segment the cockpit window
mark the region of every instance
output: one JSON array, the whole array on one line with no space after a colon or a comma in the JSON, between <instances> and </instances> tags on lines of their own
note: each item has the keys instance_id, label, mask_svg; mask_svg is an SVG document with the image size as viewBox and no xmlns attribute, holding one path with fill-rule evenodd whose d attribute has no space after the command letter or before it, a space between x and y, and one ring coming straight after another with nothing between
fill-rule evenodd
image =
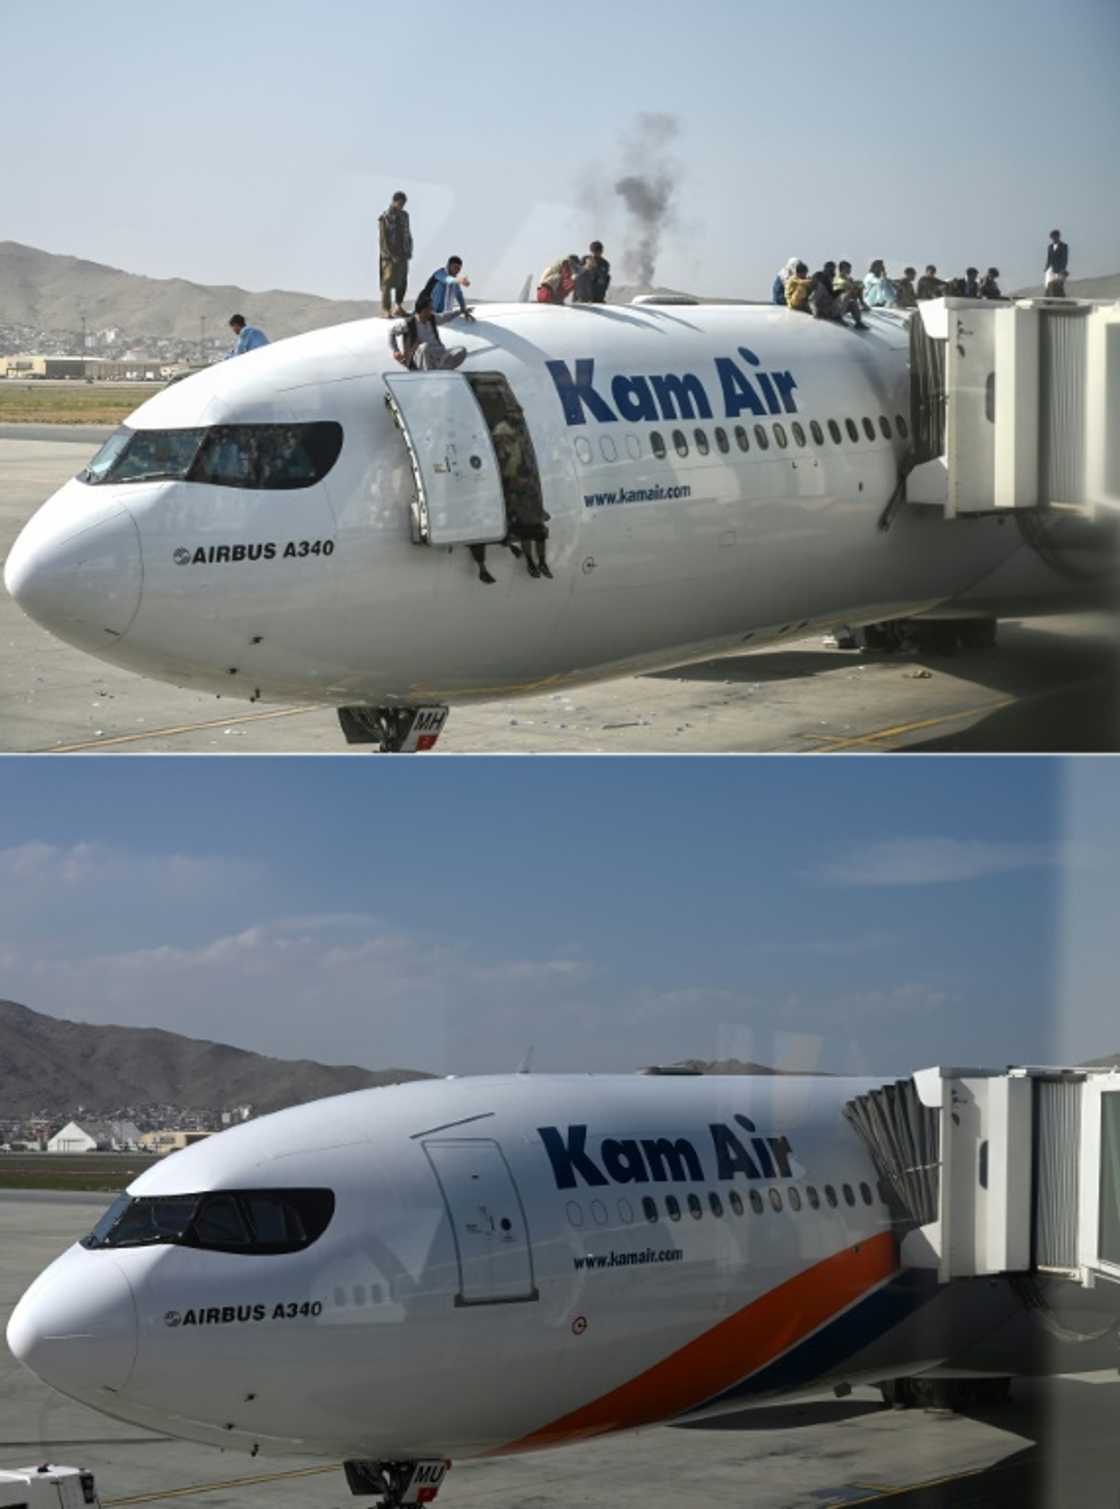
<instances>
[{"instance_id":1,"label":"cockpit window","mask_svg":"<svg viewBox=\"0 0 1120 1509\"><path fill-rule=\"evenodd\" d=\"M332 421L304 425L217 426L208 431L187 480L215 485L270 490L291 490L313 485L332 468L340 452L343 438L341 426Z\"/></svg>"},{"instance_id":2,"label":"cockpit window","mask_svg":"<svg viewBox=\"0 0 1120 1509\"><path fill-rule=\"evenodd\" d=\"M134 430L122 425L79 475L79 480L91 485L170 480L258 490L289 490L312 486L326 476L337 460L343 443L342 426L332 420L303 424L228 425L170 430Z\"/></svg>"},{"instance_id":3,"label":"cockpit window","mask_svg":"<svg viewBox=\"0 0 1120 1509\"><path fill-rule=\"evenodd\" d=\"M324 1189L223 1191L200 1194L132 1198L122 1194L109 1208L81 1244L89 1249L160 1245L176 1245L244 1254L279 1254L303 1250L323 1234L334 1212L334 1193Z\"/></svg>"}]
</instances>

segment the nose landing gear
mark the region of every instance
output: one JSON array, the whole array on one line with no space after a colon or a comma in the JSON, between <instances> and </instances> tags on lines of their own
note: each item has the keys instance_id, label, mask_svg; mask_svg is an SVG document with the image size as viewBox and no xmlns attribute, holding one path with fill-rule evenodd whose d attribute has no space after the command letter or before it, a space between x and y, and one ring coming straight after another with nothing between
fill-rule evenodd
<instances>
[{"instance_id":1,"label":"nose landing gear","mask_svg":"<svg viewBox=\"0 0 1120 1509\"><path fill-rule=\"evenodd\" d=\"M398 1509L402 1506L428 1504L434 1500L451 1465L449 1459L435 1458L400 1462L346 1461L343 1466L351 1493L359 1496L377 1495L378 1509Z\"/></svg>"},{"instance_id":2,"label":"nose landing gear","mask_svg":"<svg viewBox=\"0 0 1120 1509\"><path fill-rule=\"evenodd\" d=\"M340 725L349 744L378 744L381 753L428 752L434 748L447 720L450 711L444 704L418 707L354 707L337 709Z\"/></svg>"}]
</instances>

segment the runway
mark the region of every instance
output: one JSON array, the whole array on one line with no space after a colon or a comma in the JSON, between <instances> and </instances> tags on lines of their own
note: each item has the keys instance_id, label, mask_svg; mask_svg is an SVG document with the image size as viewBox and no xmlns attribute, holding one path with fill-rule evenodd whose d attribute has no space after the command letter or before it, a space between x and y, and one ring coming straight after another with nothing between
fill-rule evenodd
<instances>
[{"instance_id":1,"label":"runway","mask_svg":"<svg viewBox=\"0 0 1120 1509\"><path fill-rule=\"evenodd\" d=\"M897 1509L1105 1509L1120 1504L1120 1471L1113 1447L1120 1381L1111 1373L1016 1384L1013 1404L967 1416L884 1409L870 1389L858 1389L841 1401L828 1396L681 1427L659 1427L523 1457L456 1464L439 1498L445 1509L569 1509L575 1506L623 1506L627 1509L833 1509L856 1504L881 1504ZM105 1509L182 1499L228 1509L338 1509L350 1502L341 1470L318 1460L248 1458L175 1441L109 1420L48 1390L0 1347L0 1470L46 1460L93 1469ZM0 1333L22 1291L49 1260L91 1227L107 1201L0 1192Z\"/></svg>"},{"instance_id":2,"label":"runway","mask_svg":"<svg viewBox=\"0 0 1120 1509\"><path fill-rule=\"evenodd\" d=\"M1094 752L1120 749L1120 660L1114 624L1102 616L1085 615L1002 624L998 649L946 657L866 656L825 646L817 639L579 689L453 710L439 748L446 753L631 753L955 751L988 752ZM334 711L317 707L257 707L139 679L66 647L26 618L5 594L0 594L0 750L7 752L346 753ZM97 443L97 430L53 433L8 426L0 432L0 553L4 554L35 507L79 468Z\"/></svg>"}]
</instances>

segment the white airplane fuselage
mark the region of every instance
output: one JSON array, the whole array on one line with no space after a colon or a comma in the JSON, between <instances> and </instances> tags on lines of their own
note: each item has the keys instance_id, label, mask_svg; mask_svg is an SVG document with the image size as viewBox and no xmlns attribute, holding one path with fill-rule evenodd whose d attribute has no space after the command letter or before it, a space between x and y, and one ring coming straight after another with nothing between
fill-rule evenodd
<instances>
[{"instance_id":1,"label":"white airplane fuselage","mask_svg":"<svg viewBox=\"0 0 1120 1509\"><path fill-rule=\"evenodd\" d=\"M497 584L483 587L467 549L413 544L409 513L416 491L405 442L385 405L386 378L401 375L388 356L385 324L370 320L276 343L198 374L150 399L127 422L131 429L165 432L328 422L342 426L341 453L317 484L270 491L187 481L69 482L30 520L6 562L5 582L27 612L60 637L109 662L176 684L249 699L385 706L479 700L671 665L832 625L913 615L977 592L988 612L1004 590L1041 608L1071 587L1029 551L1013 521L986 517L947 527L939 509L902 508L886 532L877 523L898 482L910 404L905 321L872 315L867 333L768 306L685 308L486 306L475 323L444 326L444 340L467 347L463 374L500 373L524 411L549 516L551 581L533 579L511 555L492 546L488 560Z\"/></svg>"},{"instance_id":2,"label":"white airplane fuselage","mask_svg":"<svg viewBox=\"0 0 1120 1509\"><path fill-rule=\"evenodd\" d=\"M74 1245L38 1278L15 1308L7 1330L11 1351L53 1387L111 1416L189 1440L255 1453L389 1461L526 1451L689 1414L730 1410L833 1383L869 1381L931 1369L1006 1326L1022 1305L1008 1287L983 1281L967 1300L929 1274L900 1269L897 1234L866 1146L842 1113L845 1102L880 1082L800 1077L522 1076L424 1082L343 1096L263 1117L173 1154L141 1175L83 1245ZM286 1226L276 1211L286 1201L299 1210Z\"/></svg>"}]
</instances>

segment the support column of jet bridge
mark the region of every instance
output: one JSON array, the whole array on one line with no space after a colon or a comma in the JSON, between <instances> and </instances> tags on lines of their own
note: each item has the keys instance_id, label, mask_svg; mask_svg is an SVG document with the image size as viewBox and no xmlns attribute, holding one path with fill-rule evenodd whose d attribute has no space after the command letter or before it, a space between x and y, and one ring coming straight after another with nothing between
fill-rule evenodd
<instances>
[{"instance_id":1,"label":"support column of jet bridge","mask_svg":"<svg viewBox=\"0 0 1120 1509\"><path fill-rule=\"evenodd\" d=\"M1120 509L1120 303L1044 299L981 301L954 297L922 303L918 316L923 328L912 330L911 357L915 435L928 435L944 448L938 457L919 450L906 487L908 502L941 506L946 518L1030 509L1074 510L1092 516L1102 508Z\"/></svg>"}]
</instances>

